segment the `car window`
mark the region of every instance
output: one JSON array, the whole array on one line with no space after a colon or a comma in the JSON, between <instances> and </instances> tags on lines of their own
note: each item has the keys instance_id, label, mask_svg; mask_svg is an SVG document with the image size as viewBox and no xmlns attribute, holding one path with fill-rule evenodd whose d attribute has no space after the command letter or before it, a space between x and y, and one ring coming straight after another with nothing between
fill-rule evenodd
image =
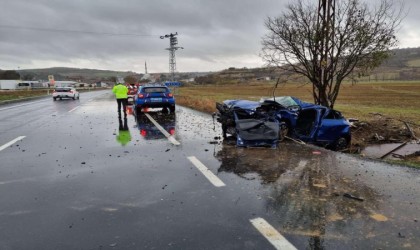
<instances>
[{"instance_id":1,"label":"car window","mask_svg":"<svg viewBox=\"0 0 420 250\"><path fill-rule=\"evenodd\" d=\"M326 117L323 119L341 119L343 118L340 112L334 110L330 110Z\"/></svg>"},{"instance_id":2,"label":"car window","mask_svg":"<svg viewBox=\"0 0 420 250\"><path fill-rule=\"evenodd\" d=\"M167 92L167 89L163 87L152 87L148 88L144 88L143 92L148 93L163 93Z\"/></svg>"},{"instance_id":3,"label":"car window","mask_svg":"<svg viewBox=\"0 0 420 250\"><path fill-rule=\"evenodd\" d=\"M55 90L57 91L55 92L68 92L72 89L66 88L60 88Z\"/></svg>"}]
</instances>

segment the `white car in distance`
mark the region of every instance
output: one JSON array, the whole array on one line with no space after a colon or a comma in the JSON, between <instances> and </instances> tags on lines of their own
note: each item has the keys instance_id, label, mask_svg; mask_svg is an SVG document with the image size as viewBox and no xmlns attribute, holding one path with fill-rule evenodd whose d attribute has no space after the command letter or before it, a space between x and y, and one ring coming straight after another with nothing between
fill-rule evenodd
<instances>
[{"instance_id":1,"label":"white car in distance","mask_svg":"<svg viewBox=\"0 0 420 250\"><path fill-rule=\"evenodd\" d=\"M76 88L72 87L57 87L52 94L54 102L55 100L56 102L57 98L61 100L64 98L71 98L74 100L79 99L80 97L80 95Z\"/></svg>"}]
</instances>

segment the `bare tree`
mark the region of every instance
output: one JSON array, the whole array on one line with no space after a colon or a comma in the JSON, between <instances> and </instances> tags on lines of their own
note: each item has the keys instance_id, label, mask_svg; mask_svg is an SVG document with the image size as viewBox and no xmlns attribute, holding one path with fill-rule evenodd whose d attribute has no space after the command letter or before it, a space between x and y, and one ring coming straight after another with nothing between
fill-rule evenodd
<instances>
[{"instance_id":1,"label":"bare tree","mask_svg":"<svg viewBox=\"0 0 420 250\"><path fill-rule=\"evenodd\" d=\"M267 18L265 25L269 32L262 38L262 58L271 66L275 66L305 77L313 84L313 97L315 103L333 108L339 93L340 87L344 79L368 74L371 70L378 66L391 55L391 49L396 46L398 41L395 34L403 16L403 3L396 4L394 0L382 0L375 6L365 3L360 0L320 0L319 5L315 5L313 1L297 0L288 5L285 12L278 18ZM329 4L333 7L331 13L328 9L328 19L320 20L322 4Z\"/></svg>"},{"instance_id":2,"label":"bare tree","mask_svg":"<svg viewBox=\"0 0 420 250\"><path fill-rule=\"evenodd\" d=\"M124 81L129 84L132 85L133 85L138 82L138 80L136 76L134 75L129 75L125 77L124 76Z\"/></svg>"}]
</instances>

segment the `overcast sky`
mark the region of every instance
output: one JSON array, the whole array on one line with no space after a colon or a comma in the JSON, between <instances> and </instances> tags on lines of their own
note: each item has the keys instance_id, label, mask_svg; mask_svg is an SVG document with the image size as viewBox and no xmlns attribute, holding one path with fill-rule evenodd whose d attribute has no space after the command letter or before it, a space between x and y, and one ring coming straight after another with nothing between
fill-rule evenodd
<instances>
[{"instance_id":1,"label":"overcast sky","mask_svg":"<svg viewBox=\"0 0 420 250\"><path fill-rule=\"evenodd\" d=\"M0 0L0 69L24 69L56 67L70 67L129 71L144 73L144 64L147 60L148 73L168 72L169 53L165 48L169 47L169 39L159 39L161 35L178 32L179 46L184 47L176 52L177 72L202 71L217 71L232 67L262 67L264 63L259 56L261 48L261 38L266 32L263 21L268 17L280 16L285 5L294 0ZM409 15L404 19L398 35L401 47L420 47L420 0L403 0Z\"/></svg>"}]
</instances>

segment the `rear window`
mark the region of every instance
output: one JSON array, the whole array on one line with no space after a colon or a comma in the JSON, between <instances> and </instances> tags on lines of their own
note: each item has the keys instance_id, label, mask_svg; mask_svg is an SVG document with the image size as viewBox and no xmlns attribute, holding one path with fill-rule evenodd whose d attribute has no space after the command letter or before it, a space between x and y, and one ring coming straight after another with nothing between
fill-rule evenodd
<instances>
[{"instance_id":1,"label":"rear window","mask_svg":"<svg viewBox=\"0 0 420 250\"><path fill-rule=\"evenodd\" d=\"M70 89L56 89L56 92L69 92L72 90Z\"/></svg>"},{"instance_id":2,"label":"rear window","mask_svg":"<svg viewBox=\"0 0 420 250\"><path fill-rule=\"evenodd\" d=\"M167 92L167 89L164 87L147 87L149 88L144 88L143 92L148 93L163 93Z\"/></svg>"}]
</instances>

